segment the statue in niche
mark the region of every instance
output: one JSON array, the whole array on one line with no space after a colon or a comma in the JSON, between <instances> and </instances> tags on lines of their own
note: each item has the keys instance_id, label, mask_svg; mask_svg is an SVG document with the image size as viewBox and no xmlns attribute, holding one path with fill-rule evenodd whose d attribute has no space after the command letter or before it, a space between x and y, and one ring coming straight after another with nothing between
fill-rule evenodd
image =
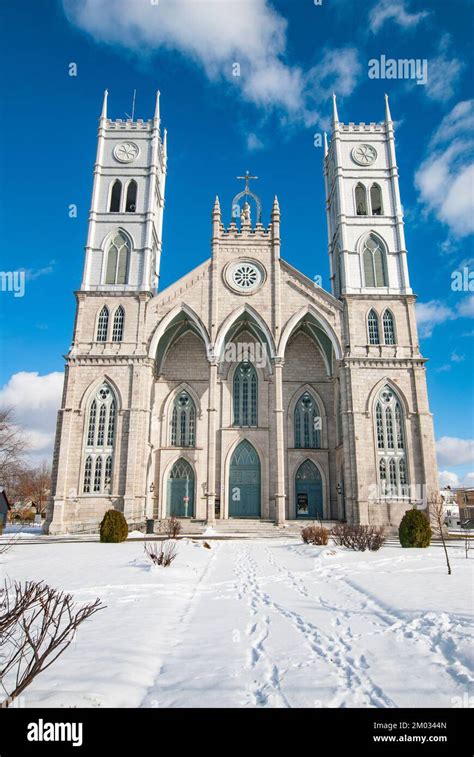
<instances>
[{"instance_id":1,"label":"statue in niche","mask_svg":"<svg viewBox=\"0 0 474 757\"><path fill-rule=\"evenodd\" d=\"M241 224L249 225L251 221L250 206L248 202L245 202L245 203L241 212L240 221L241 219Z\"/></svg>"}]
</instances>

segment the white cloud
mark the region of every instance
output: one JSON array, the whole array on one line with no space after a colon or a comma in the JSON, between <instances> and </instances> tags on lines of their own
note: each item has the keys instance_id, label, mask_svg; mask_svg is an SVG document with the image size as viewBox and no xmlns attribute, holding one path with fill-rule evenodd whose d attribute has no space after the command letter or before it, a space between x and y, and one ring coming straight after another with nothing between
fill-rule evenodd
<instances>
[{"instance_id":1,"label":"white cloud","mask_svg":"<svg viewBox=\"0 0 474 757\"><path fill-rule=\"evenodd\" d=\"M156 4L131 0L63 0L64 9L69 20L90 34L96 41L118 46L150 59L160 48L176 50L202 67L211 81L229 80L238 86L243 98L259 107L278 109L293 119L313 123L320 117L314 106L325 99L329 86L337 85L337 91L344 95L352 92L358 80L358 66L354 52L349 55L345 49L324 54L320 64L306 73L301 67L289 65L286 61L286 20L265 0L161 0ZM326 85L318 89L313 86L318 76L326 78Z\"/></svg>"},{"instance_id":2,"label":"white cloud","mask_svg":"<svg viewBox=\"0 0 474 757\"><path fill-rule=\"evenodd\" d=\"M421 11L418 13L410 13L407 9L405 0L380 0L372 9L369 15L369 24L372 32L377 33L387 21L392 21L405 29L414 29L422 19L430 14L426 11Z\"/></svg>"},{"instance_id":3,"label":"white cloud","mask_svg":"<svg viewBox=\"0 0 474 757\"><path fill-rule=\"evenodd\" d=\"M461 439L454 437L442 436L436 443L436 448L439 465L445 466L470 464L474 462L474 439Z\"/></svg>"},{"instance_id":4,"label":"white cloud","mask_svg":"<svg viewBox=\"0 0 474 757\"><path fill-rule=\"evenodd\" d=\"M454 312L440 301L433 300L426 303L416 303L416 315L417 323L420 333L420 337L430 337L435 326L448 320L453 320L456 316Z\"/></svg>"},{"instance_id":5,"label":"white cloud","mask_svg":"<svg viewBox=\"0 0 474 757\"><path fill-rule=\"evenodd\" d=\"M470 295L469 297L465 297L458 307L458 311L459 317L474 318L474 295Z\"/></svg>"},{"instance_id":6,"label":"white cloud","mask_svg":"<svg viewBox=\"0 0 474 757\"><path fill-rule=\"evenodd\" d=\"M465 65L462 61L456 58L452 49L452 38L447 32L442 36L438 46L438 52L437 56L429 59L428 64L428 78L424 90L425 94L431 99L438 102L445 102L453 96L462 71Z\"/></svg>"},{"instance_id":7,"label":"white cloud","mask_svg":"<svg viewBox=\"0 0 474 757\"><path fill-rule=\"evenodd\" d=\"M455 93L455 87L460 77L464 64L458 59L441 55L428 60L428 76L424 91L430 99L439 102L445 102L453 97Z\"/></svg>"},{"instance_id":8,"label":"white cloud","mask_svg":"<svg viewBox=\"0 0 474 757\"><path fill-rule=\"evenodd\" d=\"M442 489L450 485L453 488L460 486L459 477L456 473L446 470L442 470L444 471L439 471L439 480L440 488Z\"/></svg>"},{"instance_id":9,"label":"white cloud","mask_svg":"<svg viewBox=\"0 0 474 757\"><path fill-rule=\"evenodd\" d=\"M474 487L474 471L467 473L463 480L463 485L467 487Z\"/></svg>"},{"instance_id":10,"label":"white cloud","mask_svg":"<svg viewBox=\"0 0 474 757\"><path fill-rule=\"evenodd\" d=\"M430 145L434 146L453 139L461 133L471 133L474 129L474 100L460 101L443 119L431 138Z\"/></svg>"},{"instance_id":11,"label":"white cloud","mask_svg":"<svg viewBox=\"0 0 474 757\"><path fill-rule=\"evenodd\" d=\"M23 269L25 272L25 276L26 280L31 281L41 277L42 276L51 274L53 272L56 260L51 260L45 267L37 269Z\"/></svg>"},{"instance_id":12,"label":"white cloud","mask_svg":"<svg viewBox=\"0 0 474 757\"><path fill-rule=\"evenodd\" d=\"M455 237L464 237L474 232L474 141L472 137L472 128L474 117L474 100L459 102L443 120L431 139L428 154L415 174L415 184L419 191L419 198L429 212L434 213L439 221L447 225Z\"/></svg>"},{"instance_id":13,"label":"white cloud","mask_svg":"<svg viewBox=\"0 0 474 757\"><path fill-rule=\"evenodd\" d=\"M424 303L420 302L416 303L416 316L419 333L422 338L427 338L431 336L435 326L449 320L455 320L459 318L474 318L474 294L468 297L464 297L456 308L452 308L438 300L434 300ZM460 356L453 352L450 359L454 362L460 362L464 360L464 356ZM443 366L442 370L450 370Z\"/></svg>"},{"instance_id":14,"label":"white cloud","mask_svg":"<svg viewBox=\"0 0 474 757\"><path fill-rule=\"evenodd\" d=\"M258 136L254 133L249 133L247 136L247 148L250 152L254 152L263 149L264 145Z\"/></svg>"},{"instance_id":15,"label":"white cloud","mask_svg":"<svg viewBox=\"0 0 474 757\"><path fill-rule=\"evenodd\" d=\"M64 376L62 372L54 372L42 376L35 372L19 372L12 375L9 380L0 390L0 407L13 407L16 422L24 429L29 446L29 457L37 461L51 457L55 431L57 411L60 408Z\"/></svg>"},{"instance_id":16,"label":"white cloud","mask_svg":"<svg viewBox=\"0 0 474 757\"><path fill-rule=\"evenodd\" d=\"M362 71L362 66L358 58L358 52L354 47L326 50L320 62L309 70L306 77L307 96L317 102L324 101L334 92L342 96L350 95L354 90Z\"/></svg>"},{"instance_id":17,"label":"white cloud","mask_svg":"<svg viewBox=\"0 0 474 757\"><path fill-rule=\"evenodd\" d=\"M439 476L440 488L444 488L448 486L452 488L465 487L474 487L474 472L469 472L461 479L457 473L447 470L439 471Z\"/></svg>"},{"instance_id":18,"label":"white cloud","mask_svg":"<svg viewBox=\"0 0 474 757\"><path fill-rule=\"evenodd\" d=\"M451 370L453 363L462 363L465 359L465 355L459 355L457 352L453 351L450 358L450 362L442 365L436 369L436 372L446 372Z\"/></svg>"}]
</instances>

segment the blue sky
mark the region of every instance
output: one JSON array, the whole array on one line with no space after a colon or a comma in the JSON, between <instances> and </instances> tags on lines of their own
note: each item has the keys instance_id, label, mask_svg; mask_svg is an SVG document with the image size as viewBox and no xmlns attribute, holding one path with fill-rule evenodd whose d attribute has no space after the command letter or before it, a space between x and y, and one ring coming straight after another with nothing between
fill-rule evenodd
<instances>
[{"instance_id":1,"label":"blue sky","mask_svg":"<svg viewBox=\"0 0 474 757\"><path fill-rule=\"evenodd\" d=\"M27 270L25 296L0 291L1 347L0 403L17 405L19 420L27 425L34 454L45 458L51 445L65 354L71 341L75 306L73 291L80 286L98 118L104 88L109 90L109 116L119 118L130 112L133 89L137 90L135 117L151 118L156 88L161 90L162 120L169 134L169 160L161 280L161 289L209 256L210 213L216 193L226 214L239 185L235 177L248 169L260 177L256 184L267 223L273 195L278 194L282 213L283 257L312 278L319 274L328 288L327 244L321 148L314 146L314 135L329 127L331 91L336 90L341 121L375 121L383 119L383 94L388 91L396 127L397 150L412 286L418 297L422 353L429 358L428 379L441 470L450 472L446 480L462 481L473 468L473 291L451 291L452 272L466 267L473 273L474 175L472 31L473 13L471 0L323 0L320 6L309 0L214 0L133 0L32 0L4 5L1 47L5 77L3 90L0 209L3 239L2 271ZM409 80L380 80L368 78L368 60L381 57L427 59L429 76L425 86ZM69 204L77 204L77 218L68 217ZM77 64L77 76L69 76L69 63ZM233 76L235 62L240 64L240 76Z\"/></svg>"}]
</instances>

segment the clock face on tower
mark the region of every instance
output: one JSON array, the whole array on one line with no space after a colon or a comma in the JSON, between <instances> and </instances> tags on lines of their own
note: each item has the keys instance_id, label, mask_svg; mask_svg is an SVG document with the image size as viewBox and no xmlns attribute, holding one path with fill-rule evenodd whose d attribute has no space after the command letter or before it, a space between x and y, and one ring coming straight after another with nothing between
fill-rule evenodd
<instances>
[{"instance_id":1,"label":"clock face on tower","mask_svg":"<svg viewBox=\"0 0 474 757\"><path fill-rule=\"evenodd\" d=\"M116 145L113 152L115 158L119 161L123 163L127 163L131 162L137 158L139 154L139 147L133 142L123 142L123 143Z\"/></svg>"},{"instance_id":2,"label":"clock face on tower","mask_svg":"<svg viewBox=\"0 0 474 757\"><path fill-rule=\"evenodd\" d=\"M354 161L360 165L370 165L375 161L377 157L377 153L375 149L372 145L362 144L354 147L351 154Z\"/></svg>"}]
</instances>

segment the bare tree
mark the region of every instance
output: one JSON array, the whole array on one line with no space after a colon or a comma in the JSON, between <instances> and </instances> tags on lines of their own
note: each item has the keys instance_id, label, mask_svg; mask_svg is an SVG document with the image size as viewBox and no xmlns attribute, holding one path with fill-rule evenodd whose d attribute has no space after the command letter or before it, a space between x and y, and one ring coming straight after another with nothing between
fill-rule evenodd
<instances>
[{"instance_id":1,"label":"bare tree","mask_svg":"<svg viewBox=\"0 0 474 757\"><path fill-rule=\"evenodd\" d=\"M99 599L78 608L70 594L66 594L41 582L30 581L23 584L15 582L11 585L6 581L0 593L0 681L6 696L0 707L7 707L18 697L40 672L47 669L67 648L73 640L77 629L82 623L104 607Z\"/></svg>"},{"instance_id":2,"label":"bare tree","mask_svg":"<svg viewBox=\"0 0 474 757\"><path fill-rule=\"evenodd\" d=\"M0 482L7 488L11 481L16 476L21 465L22 456L26 449L27 445L23 430L15 422L13 411L11 408L4 408L0 410Z\"/></svg>"},{"instance_id":3,"label":"bare tree","mask_svg":"<svg viewBox=\"0 0 474 757\"><path fill-rule=\"evenodd\" d=\"M468 527L469 520L468 522L463 524L461 519L461 525L464 531L464 542L465 556L467 560L469 557L469 551L471 547L471 535L470 530Z\"/></svg>"},{"instance_id":4,"label":"bare tree","mask_svg":"<svg viewBox=\"0 0 474 757\"><path fill-rule=\"evenodd\" d=\"M44 460L39 466L33 467L26 467L18 474L17 497L22 501L30 501L34 503L37 509L37 512L43 515L46 509L51 486L51 470L49 464Z\"/></svg>"},{"instance_id":5,"label":"bare tree","mask_svg":"<svg viewBox=\"0 0 474 757\"><path fill-rule=\"evenodd\" d=\"M432 527L434 533L440 536L442 542L447 564L448 574L451 575L452 573L445 537L445 518L444 503L440 496L434 496L429 505L429 510Z\"/></svg>"}]
</instances>

